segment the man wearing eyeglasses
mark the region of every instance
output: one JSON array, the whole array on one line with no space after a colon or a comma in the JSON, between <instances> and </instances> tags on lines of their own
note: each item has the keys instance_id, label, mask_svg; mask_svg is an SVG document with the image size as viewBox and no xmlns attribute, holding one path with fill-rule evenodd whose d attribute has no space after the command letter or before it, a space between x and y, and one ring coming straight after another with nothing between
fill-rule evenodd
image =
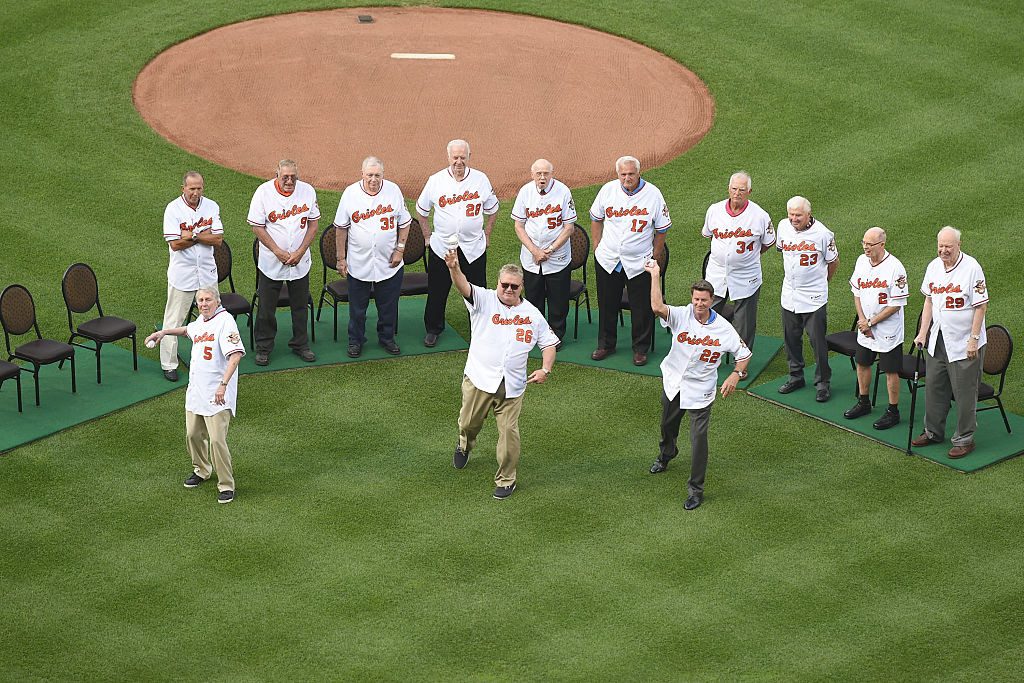
<instances>
[{"instance_id":1,"label":"man wearing eyeglasses","mask_svg":"<svg viewBox=\"0 0 1024 683\"><path fill-rule=\"evenodd\" d=\"M886 373L889 404L883 415L873 423L873 428L880 430L891 428L901 421L898 407L900 388L899 370L902 364L902 344L904 340L904 309L908 296L908 278L903 264L885 249L887 236L884 230L874 226L866 232L862 240L863 255L859 256L850 282L857 313L857 346L855 356L858 385L858 402L843 414L846 419L855 419L871 413L872 409L868 394L872 374L871 366L877 356L880 371Z\"/></svg>"},{"instance_id":2,"label":"man wearing eyeglasses","mask_svg":"<svg viewBox=\"0 0 1024 683\"><path fill-rule=\"evenodd\" d=\"M519 265L507 264L499 271L497 290L491 290L470 283L461 271L458 252L450 248L445 258L453 284L464 298L470 316L471 339L462 386L463 399L459 417L459 440L454 452L453 463L456 469L465 468L483 422L489 411L493 410L498 430L496 455L498 464L493 498L506 499L515 489L520 447L518 421L526 385L532 383L543 384L551 373L559 340L535 306L522 298L523 274ZM542 366L527 376L527 357L534 345L542 349Z\"/></svg>"}]
</instances>

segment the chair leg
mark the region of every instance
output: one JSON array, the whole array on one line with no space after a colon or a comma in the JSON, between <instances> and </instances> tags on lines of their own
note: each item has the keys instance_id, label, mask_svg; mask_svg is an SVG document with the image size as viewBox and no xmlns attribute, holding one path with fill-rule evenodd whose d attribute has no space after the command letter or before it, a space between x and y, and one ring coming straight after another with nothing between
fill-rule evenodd
<instances>
[{"instance_id":1,"label":"chair leg","mask_svg":"<svg viewBox=\"0 0 1024 683\"><path fill-rule=\"evenodd\" d=\"M996 400L1008 433L1008 434L1012 433L1006 414L1001 401L1000 397L996 396L995 399Z\"/></svg>"},{"instance_id":2,"label":"chair leg","mask_svg":"<svg viewBox=\"0 0 1024 683\"><path fill-rule=\"evenodd\" d=\"M311 342L315 343L316 339L315 334L314 306L311 297L308 304L309 313L310 331L310 336Z\"/></svg>"},{"instance_id":3,"label":"chair leg","mask_svg":"<svg viewBox=\"0 0 1024 683\"><path fill-rule=\"evenodd\" d=\"M131 336L132 343L133 363L133 370L137 372L137 356L136 335L133 333Z\"/></svg>"},{"instance_id":4,"label":"chair leg","mask_svg":"<svg viewBox=\"0 0 1024 683\"><path fill-rule=\"evenodd\" d=\"M592 323L591 310L589 304L589 294L585 294L585 298L587 314L588 324Z\"/></svg>"},{"instance_id":5,"label":"chair leg","mask_svg":"<svg viewBox=\"0 0 1024 683\"><path fill-rule=\"evenodd\" d=\"M96 341L96 348L95 352L96 356L97 372L97 384L101 384L101 359L100 350L102 346L102 342Z\"/></svg>"},{"instance_id":6,"label":"chair leg","mask_svg":"<svg viewBox=\"0 0 1024 683\"><path fill-rule=\"evenodd\" d=\"M339 302L335 301L333 307L334 311L333 316L333 338L336 343L338 339L338 303Z\"/></svg>"},{"instance_id":7,"label":"chair leg","mask_svg":"<svg viewBox=\"0 0 1024 683\"><path fill-rule=\"evenodd\" d=\"M72 393L77 393L76 379L76 375L75 356L73 351L70 358L71 366L71 375L72 389Z\"/></svg>"},{"instance_id":8,"label":"chair leg","mask_svg":"<svg viewBox=\"0 0 1024 683\"><path fill-rule=\"evenodd\" d=\"M22 396L21 377L20 371L16 376L16 387L18 396L17 397L18 408L19 414L23 412Z\"/></svg>"},{"instance_id":9,"label":"chair leg","mask_svg":"<svg viewBox=\"0 0 1024 683\"><path fill-rule=\"evenodd\" d=\"M916 388L910 380L907 380L907 385L911 395L911 406L908 431L908 438L906 450L906 455L912 455L912 442L914 434L914 423L916 404Z\"/></svg>"},{"instance_id":10,"label":"chair leg","mask_svg":"<svg viewBox=\"0 0 1024 683\"><path fill-rule=\"evenodd\" d=\"M871 404L874 406L877 404L877 395L879 383L880 375L879 367L876 363L875 370L874 385Z\"/></svg>"},{"instance_id":11,"label":"chair leg","mask_svg":"<svg viewBox=\"0 0 1024 683\"><path fill-rule=\"evenodd\" d=\"M34 369L35 397L36 407L40 406L39 378L39 371L40 369L38 365L33 364Z\"/></svg>"},{"instance_id":12,"label":"chair leg","mask_svg":"<svg viewBox=\"0 0 1024 683\"><path fill-rule=\"evenodd\" d=\"M577 299L575 303L575 308L574 331L574 341L578 339L578 330L579 308L579 300Z\"/></svg>"}]
</instances>

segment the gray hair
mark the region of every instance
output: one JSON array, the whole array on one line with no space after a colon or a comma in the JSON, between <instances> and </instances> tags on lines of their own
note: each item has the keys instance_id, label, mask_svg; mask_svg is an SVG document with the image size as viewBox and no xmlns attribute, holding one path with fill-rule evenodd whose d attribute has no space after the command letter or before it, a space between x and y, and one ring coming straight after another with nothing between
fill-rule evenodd
<instances>
[{"instance_id":1,"label":"gray hair","mask_svg":"<svg viewBox=\"0 0 1024 683\"><path fill-rule=\"evenodd\" d=\"M500 270L498 275L499 279L504 274L517 278L521 281L523 280L523 271L519 265L510 263L503 266Z\"/></svg>"},{"instance_id":2,"label":"gray hair","mask_svg":"<svg viewBox=\"0 0 1024 683\"><path fill-rule=\"evenodd\" d=\"M462 139L454 139L449 142L446 147L446 152L450 157L452 147L457 146L465 146L467 154L467 157L471 156L471 152L470 147L468 142Z\"/></svg>"},{"instance_id":3,"label":"gray hair","mask_svg":"<svg viewBox=\"0 0 1024 683\"><path fill-rule=\"evenodd\" d=\"M221 300L219 291L217 287L210 285L203 285L198 288L196 292L197 299L200 292L205 292L213 296L213 297L219 305Z\"/></svg>"},{"instance_id":4,"label":"gray hair","mask_svg":"<svg viewBox=\"0 0 1024 683\"><path fill-rule=\"evenodd\" d=\"M192 177L198 177L202 182L203 178L201 173L197 171L188 171L183 175L182 186L186 185L189 178Z\"/></svg>"},{"instance_id":5,"label":"gray hair","mask_svg":"<svg viewBox=\"0 0 1024 683\"><path fill-rule=\"evenodd\" d=\"M361 170L365 171L367 167L375 165L380 167L380 168L383 173L384 167L382 161L378 157L374 156L369 156L364 159L361 166Z\"/></svg>"},{"instance_id":6,"label":"gray hair","mask_svg":"<svg viewBox=\"0 0 1024 683\"><path fill-rule=\"evenodd\" d=\"M887 241L887 235L884 229L880 227L876 226L867 230L865 234L865 238L867 238L867 235L876 231L876 235L879 239L879 241L883 242Z\"/></svg>"},{"instance_id":7,"label":"gray hair","mask_svg":"<svg viewBox=\"0 0 1024 683\"><path fill-rule=\"evenodd\" d=\"M736 172L731 176L729 182L731 186L733 180L738 177L742 177L746 179L746 188L749 192L752 186L751 176L745 171L741 170Z\"/></svg>"},{"instance_id":8,"label":"gray hair","mask_svg":"<svg viewBox=\"0 0 1024 683\"><path fill-rule=\"evenodd\" d=\"M794 196L786 203L787 211L797 208L802 208L805 212L810 213L811 207L810 201L801 196Z\"/></svg>"},{"instance_id":9,"label":"gray hair","mask_svg":"<svg viewBox=\"0 0 1024 683\"><path fill-rule=\"evenodd\" d=\"M296 173L298 174L299 168L297 162L289 158L285 158L278 163L277 168L278 174L285 167L293 167L296 169Z\"/></svg>"},{"instance_id":10,"label":"gray hair","mask_svg":"<svg viewBox=\"0 0 1024 683\"><path fill-rule=\"evenodd\" d=\"M615 167L616 173L619 173L619 169L621 165L627 163L631 163L636 165L637 171L639 173L641 169L641 165L638 159L632 156L623 156L616 160Z\"/></svg>"},{"instance_id":11,"label":"gray hair","mask_svg":"<svg viewBox=\"0 0 1024 683\"><path fill-rule=\"evenodd\" d=\"M958 243L962 241L962 235L960 230L955 228L951 226L945 226L938 232L937 237L941 237L942 233L946 231L951 231L954 235Z\"/></svg>"},{"instance_id":12,"label":"gray hair","mask_svg":"<svg viewBox=\"0 0 1024 683\"><path fill-rule=\"evenodd\" d=\"M536 160L531 166L531 172L539 172L537 169L538 164L546 164L549 168L548 172L553 173L553 164L549 160L541 158Z\"/></svg>"}]
</instances>

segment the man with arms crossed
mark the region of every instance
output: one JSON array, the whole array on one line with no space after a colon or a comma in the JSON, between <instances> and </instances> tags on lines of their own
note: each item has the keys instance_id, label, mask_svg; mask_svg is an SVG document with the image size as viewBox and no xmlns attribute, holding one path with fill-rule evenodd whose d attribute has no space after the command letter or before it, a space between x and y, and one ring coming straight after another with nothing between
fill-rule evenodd
<instances>
[{"instance_id":1,"label":"man with arms crossed","mask_svg":"<svg viewBox=\"0 0 1024 683\"><path fill-rule=\"evenodd\" d=\"M781 300L784 346L789 367L789 379L777 390L784 395L805 386L804 374L803 333L807 331L816 362L815 374L816 400L821 403L829 400L831 371L828 361L828 350L826 336L828 285L838 266L839 259L833 233L811 215L811 205L805 197L795 196L787 203L788 217L779 224L776 248L783 253L784 278L781 295Z\"/></svg>"},{"instance_id":2,"label":"man with arms crossed","mask_svg":"<svg viewBox=\"0 0 1024 683\"><path fill-rule=\"evenodd\" d=\"M196 292L201 285L218 286L218 274L214 256L214 247L222 243L223 230L218 203L203 196L204 182L202 175L195 171L189 171L183 176L181 196L168 204L165 210L163 224L164 237L168 244L170 255L168 270L168 292L162 328L178 327L183 323L191 307ZM175 383L178 379L177 338L171 335L161 342L160 359L165 378Z\"/></svg>"},{"instance_id":3,"label":"man with arms crossed","mask_svg":"<svg viewBox=\"0 0 1024 683\"><path fill-rule=\"evenodd\" d=\"M668 209L660 190L640 177L640 163L635 157L625 156L617 160L615 166L618 178L605 184L599 192L590 210L599 310L598 346L591 356L597 362L614 353L617 339L617 321L623 286L627 289L631 315L633 363L638 366L646 365L654 328L651 310L649 274L644 269L645 260L659 257L665 245L666 232L672 224Z\"/></svg>"},{"instance_id":4,"label":"man with arms crossed","mask_svg":"<svg viewBox=\"0 0 1024 683\"><path fill-rule=\"evenodd\" d=\"M939 231L937 238L938 257L929 263L921 288L925 298L920 330L914 341L915 346L922 348L927 344L926 367L926 409L923 433L911 441L913 446L922 447L943 441L951 397L956 401L957 426L951 439L953 446L947 455L954 459L965 457L975 449L977 393L984 359L984 348L987 341L985 318L989 297L985 277L980 264L972 257L961 251L961 231L947 225Z\"/></svg>"},{"instance_id":5,"label":"man with arms crossed","mask_svg":"<svg viewBox=\"0 0 1024 683\"><path fill-rule=\"evenodd\" d=\"M454 249L446 253L446 263L456 288L463 297L470 315L471 339L462 386L463 399L459 417L459 439L452 462L457 469L464 469L488 411L493 410L498 430L496 454L498 465L493 498L506 499L516 488L517 465L520 454L519 418L526 385L530 383L543 384L550 374L555 360L558 340L537 308L520 297L523 280L521 267L508 263L499 271L497 291L470 284L460 269L459 257ZM527 356L535 345L542 349L542 366L527 377Z\"/></svg>"},{"instance_id":6,"label":"man with arms crossed","mask_svg":"<svg viewBox=\"0 0 1024 683\"><path fill-rule=\"evenodd\" d=\"M277 176L258 187L251 201L248 220L259 243L258 262L258 311L255 323L256 365L267 366L277 333L276 306L282 286L287 281L292 323L292 336L288 346L305 362L315 362L316 356L309 348L307 305L309 298L309 273L312 261L309 247L317 236L320 213L314 187L299 180L298 164L289 158L278 163Z\"/></svg>"},{"instance_id":7,"label":"man with arms crossed","mask_svg":"<svg viewBox=\"0 0 1024 683\"><path fill-rule=\"evenodd\" d=\"M370 156L362 162L362 180L347 187L340 200L334 224L336 228L337 269L342 276L347 276L349 300L348 355L354 358L360 356L366 340L365 331L366 313L372 288L378 316L377 333L379 342L391 356L400 354L400 349L394 338L398 315L398 304L404 272L403 255L411 221L401 190L395 183L384 179L383 163L376 157Z\"/></svg>"},{"instance_id":8,"label":"man with arms crossed","mask_svg":"<svg viewBox=\"0 0 1024 683\"><path fill-rule=\"evenodd\" d=\"M873 424L874 429L883 430L896 425L901 420L898 407L900 388L899 370L902 364L902 346L905 326L904 311L908 295L908 282L905 268L899 260L885 249L887 235L880 227L873 227L866 232L862 240L864 254L858 257L850 282L857 313L857 347L855 357L857 368L858 402L843 414L848 419L854 419L870 413L872 409L868 395L871 381L871 366L877 354L880 371L885 372L889 402L886 412Z\"/></svg>"},{"instance_id":9,"label":"man with arms crossed","mask_svg":"<svg viewBox=\"0 0 1024 683\"><path fill-rule=\"evenodd\" d=\"M497 216L498 202L487 176L478 170L469 168L470 149L467 141L456 139L447 144L449 166L429 177L416 205L421 229L429 249L428 266L428 291L424 315L426 333L424 343L425 347L435 347L445 325L445 310L451 286L449 271L445 264L450 238L457 237L460 266L470 283L484 287L486 280L486 250ZM434 209L434 230L430 229L429 214Z\"/></svg>"},{"instance_id":10,"label":"man with arms crossed","mask_svg":"<svg viewBox=\"0 0 1024 683\"><path fill-rule=\"evenodd\" d=\"M651 278L651 308L672 334L671 349L661 365L663 381L660 454L649 470L653 474L664 472L670 460L678 454L677 437L683 413L689 412L690 420L691 471L688 483L688 497L684 504L684 510L692 510L702 505L708 454L708 434L711 406L715 398L718 368L725 353L733 353L736 359L735 369L722 384L721 395L725 397L733 393L739 381L745 378L751 353L732 326L721 316L711 309L714 293L713 285L700 279L691 286L691 304L684 307L668 306L663 302L657 262L651 260L644 266Z\"/></svg>"},{"instance_id":11,"label":"man with arms crossed","mask_svg":"<svg viewBox=\"0 0 1024 683\"><path fill-rule=\"evenodd\" d=\"M735 305L732 323L748 348L752 351L756 335L757 309L762 279L760 258L776 241L774 226L768 214L757 204L748 199L751 192L751 178L746 172L740 171L731 175L728 191L729 197L710 206L707 210L702 235L712 241L705 277L716 289L711 309L720 314L730 298Z\"/></svg>"},{"instance_id":12,"label":"man with arms crossed","mask_svg":"<svg viewBox=\"0 0 1024 683\"><path fill-rule=\"evenodd\" d=\"M545 159L538 159L531 167L532 181L521 188L516 199L512 212L516 233L522 244L520 257L524 273L524 296L543 313L547 301L547 319L554 333L561 340L565 335L569 305L571 247L569 243L576 218L575 206L569 188L553 177L553 165Z\"/></svg>"}]
</instances>

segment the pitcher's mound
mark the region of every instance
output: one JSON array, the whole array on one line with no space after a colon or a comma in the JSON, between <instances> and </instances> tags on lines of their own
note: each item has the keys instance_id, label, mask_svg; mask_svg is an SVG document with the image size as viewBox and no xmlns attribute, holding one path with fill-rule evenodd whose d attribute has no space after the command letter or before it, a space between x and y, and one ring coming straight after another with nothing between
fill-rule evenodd
<instances>
[{"instance_id":1,"label":"pitcher's mound","mask_svg":"<svg viewBox=\"0 0 1024 683\"><path fill-rule=\"evenodd\" d=\"M198 156L261 178L273 177L278 160L289 156L299 162L303 179L319 188L340 190L359 179L361 160L372 154L384 160L387 177L399 184L407 198L416 199L427 177L447 164L445 145L450 139L463 138L471 144L471 165L488 174L499 198L512 197L529 178L529 166L540 156L553 161L556 176L572 188L613 179L615 159L625 154L636 156L645 168L665 163L695 145L711 127L714 105L704 84L691 72L669 58L637 43L578 26L511 13L459 9L374 7L287 14L222 27L172 47L156 57L140 73L133 88L134 103L144 119L163 137Z\"/></svg>"}]
</instances>

